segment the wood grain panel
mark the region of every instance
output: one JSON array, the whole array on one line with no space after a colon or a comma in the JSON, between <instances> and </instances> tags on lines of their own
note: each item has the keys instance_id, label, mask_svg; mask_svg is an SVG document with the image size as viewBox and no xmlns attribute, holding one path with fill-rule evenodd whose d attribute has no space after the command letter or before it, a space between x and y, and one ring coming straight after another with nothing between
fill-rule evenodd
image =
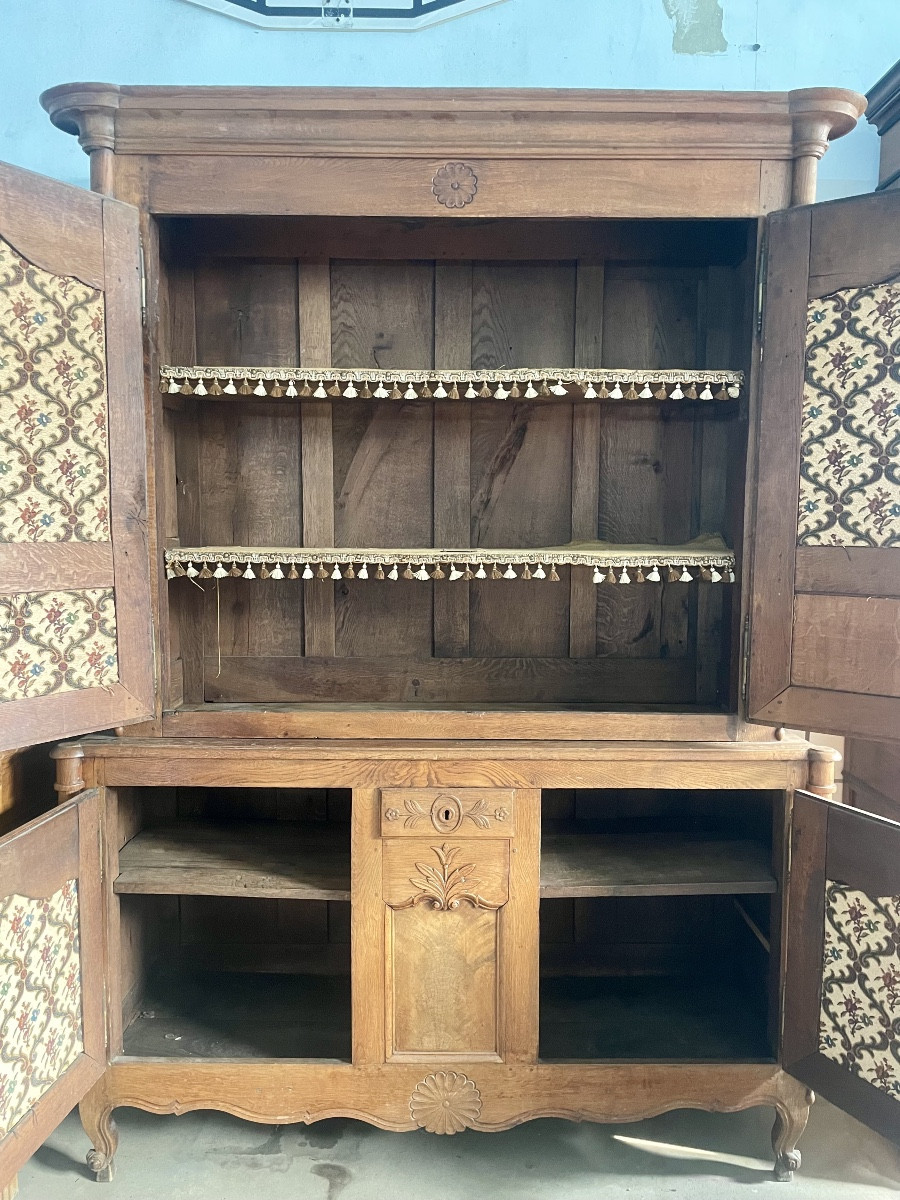
<instances>
[{"instance_id":1,"label":"wood grain panel","mask_svg":"<svg viewBox=\"0 0 900 1200\"><path fill-rule=\"evenodd\" d=\"M532 704L536 703L685 704L692 702L695 690L694 669L688 659L650 660L637 673L631 660L512 657L450 659L354 656L341 659L287 656L271 657L235 657L224 655L220 667L215 657L207 660L206 698L211 701L258 703L341 701L387 703L485 703ZM237 587L245 586L244 581L234 581Z\"/></svg>"},{"instance_id":2,"label":"wood grain panel","mask_svg":"<svg viewBox=\"0 0 900 1200\"><path fill-rule=\"evenodd\" d=\"M112 546L107 543L70 542L46 544L36 543L0 543L0 595L26 591L33 592L56 589L110 587L113 583L113 559Z\"/></svg>"},{"instance_id":3,"label":"wood grain panel","mask_svg":"<svg viewBox=\"0 0 900 1200\"><path fill-rule=\"evenodd\" d=\"M795 586L797 592L806 592L818 594L843 594L847 595L900 597L900 548L844 547L811 547L797 546Z\"/></svg>"},{"instance_id":4,"label":"wood grain panel","mask_svg":"<svg viewBox=\"0 0 900 1200\"><path fill-rule=\"evenodd\" d=\"M301 434L302 523L304 543L308 545L334 545L333 473L334 447L331 401L312 401L302 405L300 410ZM324 367L331 363L331 291L330 264L326 261L298 263L300 359L302 365ZM304 653L318 655L334 654L335 645L334 588L330 583L304 590Z\"/></svg>"},{"instance_id":5,"label":"wood grain panel","mask_svg":"<svg viewBox=\"0 0 900 1200\"><path fill-rule=\"evenodd\" d=\"M595 405L576 403L573 407L572 429L571 536L573 540L592 540L598 537L600 482L601 412ZM602 348L604 281L603 263L579 262L577 268L574 365L588 367L602 366ZM592 657L596 652L597 624L597 592L590 573L582 571L570 571L569 655L573 657Z\"/></svg>"},{"instance_id":6,"label":"wood grain panel","mask_svg":"<svg viewBox=\"0 0 900 1200\"><path fill-rule=\"evenodd\" d=\"M794 645L791 669L791 684L803 687L821 688L872 695L900 697L900 600L874 597L820 596L801 594L795 597L794 630Z\"/></svg>"},{"instance_id":7,"label":"wood grain panel","mask_svg":"<svg viewBox=\"0 0 900 1200\"><path fill-rule=\"evenodd\" d=\"M389 956L389 984L388 1009L391 1021L387 1058L413 1053L435 1058L454 1057L465 1059L487 1055L499 1056L498 1001L499 913L466 905L452 912L434 912L422 907L397 911L387 909L387 949Z\"/></svg>"},{"instance_id":8,"label":"wood grain panel","mask_svg":"<svg viewBox=\"0 0 900 1200\"><path fill-rule=\"evenodd\" d=\"M684 413L612 410L604 414L601 438L599 537L609 540L667 542L690 537L695 479L693 422ZM646 367L695 366L701 361L699 339L700 275L689 269L607 264L602 355L605 366ZM597 594L597 653L645 658L682 656L687 652L692 588L663 586L658 589L604 587Z\"/></svg>"},{"instance_id":9,"label":"wood grain panel","mask_svg":"<svg viewBox=\"0 0 900 1200\"><path fill-rule=\"evenodd\" d=\"M209 401L201 408L200 485L203 542L207 544L292 544L300 541L300 474L299 405L257 403L247 396L237 412ZM296 365L299 361L296 263L206 263L196 267L197 354L201 364ZM222 580L218 589L207 588L204 646L228 652L300 653L303 646L302 593L275 587L261 579L250 581Z\"/></svg>"},{"instance_id":10,"label":"wood grain panel","mask_svg":"<svg viewBox=\"0 0 900 1200\"><path fill-rule=\"evenodd\" d=\"M472 408L472 481L471 544L486 546L530 546L566 543L571 535L572 406L485 401ZM477 264L473 268L472 369L545 363L573 365L576 269L573 263ZM526 581L511 582L501 595L489 581L471 583L470 648L474 655L568 654L568 571L560 570L563 587L538 591Z\"/></svg>"},{"instance_id":11,"label":"wood grain panel","mask_svg":"<svg viewBox=\"0 0 900 1200\"><path fill-rule=\"evenodd\" d=\"M464 404L436 405L433 416L434 490L434 545L466 547L470 537L471 445L471 406ZM435 262L434 360L436 367L468 369L471 365L472 343L472 264ZM436 656L462 657L469 653L469 585L455 589L436 588L434 592L434 652Z\"/></svg>"},{"instance_id":12,"label":"wood grain panel","mask_svg":"<svg viewBox=\"0 0 900 1200\"><path fill-rule=\"evenodd\" d=\"M431 545L433 536L432 403L344 401L334 410L334 483L335 541L337 545ZM433 365L434 337L434 270L432 262L398 263L336 262L332 264L332 359L335 366L427 367ZM433 645L431 588L407 594L399 608L396 595L363 582L344 581L336 587L336 651L339 656L430 654Z\"/></svg>"},{"instance_id":13,"label":"wood grain panel","mask_svg":"<svg viewBox=\"0 0 900 1200\"><path fill-rule=\"evenodd\" d=\"M247 156L205 154L197 158L178 154L159 157L151 182L149 204L153 213L266 214L394 217L399 211L408 216L453 220L455 210L446 210L436 203L430 184L436 171L447 159L373 158L364 165L369 179L377 179L377 186L360 187L360 166L354 158ZM726 159L690 162L691 187L673 187L672 160L668 156L654 160L611 160L556 159L538 175L532 160L469 160L479 179L477 209L472 215L479 218L510 216L545 218L548 212L548 191L552 189L555 217L755 217L759 211L759 161ZM205 187L196 187L201 173Z\"/></svg>"}]
</instances>

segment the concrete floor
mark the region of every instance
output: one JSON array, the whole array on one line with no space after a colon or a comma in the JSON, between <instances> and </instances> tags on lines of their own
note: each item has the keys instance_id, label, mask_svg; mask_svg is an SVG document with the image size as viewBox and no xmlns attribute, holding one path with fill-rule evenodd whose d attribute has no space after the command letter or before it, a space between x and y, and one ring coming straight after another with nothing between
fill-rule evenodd
<instances>
[{"instance_id":1,"label":"concrete floor","mask_svg":"<svg viewBox=\"0 0 900 1200\"><path fill-rule=\"evenodd\" d=\"M790 1200L886 1200L900 1191L900 1151L822 1101L816 1104L802 1142L803 1168L791 1185L774 1183L769 1172L770 1109L757 1109L730 1115L677 1112L632 1125L600 1126L542 1119L496 1135L466 1132L451 1138L418 1133L393 1135L351 1120L333 1119L310 1126L260 1127L217 1112L161 1117L123 1108L117 1115L121 1136L116 1179L111 1185L96 1185L83 1165L87 1143L75 1113L68 1118L19 1175L22 1200L299 1200L573 1200L657 1200L743 1200L762 1195ZM678 1157L661 1157L659 1150L618 1141L620 1136L667 1144Z\"/></svg>"}]
</instances>

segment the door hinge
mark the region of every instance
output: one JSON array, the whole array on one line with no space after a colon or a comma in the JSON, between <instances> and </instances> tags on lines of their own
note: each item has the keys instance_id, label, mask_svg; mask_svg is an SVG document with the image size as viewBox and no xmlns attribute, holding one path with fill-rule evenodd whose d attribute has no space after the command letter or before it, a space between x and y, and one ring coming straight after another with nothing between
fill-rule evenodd
<instances>
[{"instance_id":1,"label":"door hinge","mask_svg":"<svg viewBox=\"0 0 900 1200\"><path fill-rule=\"evenodd\" d=\"M146 290L146 280L145 257L143 244L142 240L139 240L139 259L140 281L141 303L141 321L142 327L146 327L147 321Z\"/></svg>"},{"instance_id":2,"label":"door hinge","mask_svg":"<svg viewBox=\"0 0 900 1200\"><path fill-rule=\"evenodd\" d=\"M766 298L768 255L769 251L768 242L768 228L764 230L759 259L756 298L756 334L758 338L762 335L764 313Z\"/></svg>"},{"instance_id":3,"label":"door hinge","mask_svg":"<svg viewBox=\"0 0 900 1200\"><path fill-rule=\"evenodd\" d=\"M750 615L746 614L742 634L741 657L741 695L742 703L746 708L749 686L750 646Z\"/></svg>"}]
</instances>

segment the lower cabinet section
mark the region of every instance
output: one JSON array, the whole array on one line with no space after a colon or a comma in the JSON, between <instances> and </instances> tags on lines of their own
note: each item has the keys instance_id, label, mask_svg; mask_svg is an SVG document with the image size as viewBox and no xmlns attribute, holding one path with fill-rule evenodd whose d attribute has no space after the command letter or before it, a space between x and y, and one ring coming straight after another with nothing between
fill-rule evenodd
<instances>
[{"instance_id":1,"label":"lower cabinet section","mask_svg":"<svg viewBox=\"0 0 900 1200\"><path fill-rule=\"evenodd\" d=\"M685 1105L724 1111L765 1104L777 1109L774 1143L782 1178L800 1162L794 1145L806 1119L810 1094L777 1066L786 787L746 787L744 771L733 787L716 788L330 787L255 787L113 785L106 789L113 1042L110 1068L81 1105L98 1177L109 1177L116 1136L110 1113L120 1104L166 1113L216 1107L255 1120L280 1123L349 1115L392 1130L498 1130L542 1115L622 1122Z\"/></svg>"}]
</instances>

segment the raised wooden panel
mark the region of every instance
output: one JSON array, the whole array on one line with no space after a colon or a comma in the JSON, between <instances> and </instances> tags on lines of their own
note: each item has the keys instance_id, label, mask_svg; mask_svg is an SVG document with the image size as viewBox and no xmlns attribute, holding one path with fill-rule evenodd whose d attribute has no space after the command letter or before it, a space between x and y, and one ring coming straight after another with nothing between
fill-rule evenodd
<instances>
[{"instance_id":1,"label":"raised wooden panel","mask_svg":"<svg viewBox=\"0 0 900 1200\"><path fill-rule=\"evenodd\" d=\"M855 690L867 694L900 697L900 655L896 653L900 640L900 601L888 598L848 596L821 596L798 594L795 600L794 623L794 648L791 667L791 683L798 686L844 691L848 679L855 680Z\"/></svg>"},{"instance_id":2,"label":"raised wooden panel","mask_svg":"<svg viewBox=\"0 0 900 1200\"><path fill-rule=\"evenodd\" d=\"M499 1057L498 1001L499 913L467 906L451 912L425 913L415 909L387 910L387 950L389 957L389 1017L388 1058L394 1059L416 1054L440 1059L449 1056L462 1058Z\"/></svg>"}]
</instances>

